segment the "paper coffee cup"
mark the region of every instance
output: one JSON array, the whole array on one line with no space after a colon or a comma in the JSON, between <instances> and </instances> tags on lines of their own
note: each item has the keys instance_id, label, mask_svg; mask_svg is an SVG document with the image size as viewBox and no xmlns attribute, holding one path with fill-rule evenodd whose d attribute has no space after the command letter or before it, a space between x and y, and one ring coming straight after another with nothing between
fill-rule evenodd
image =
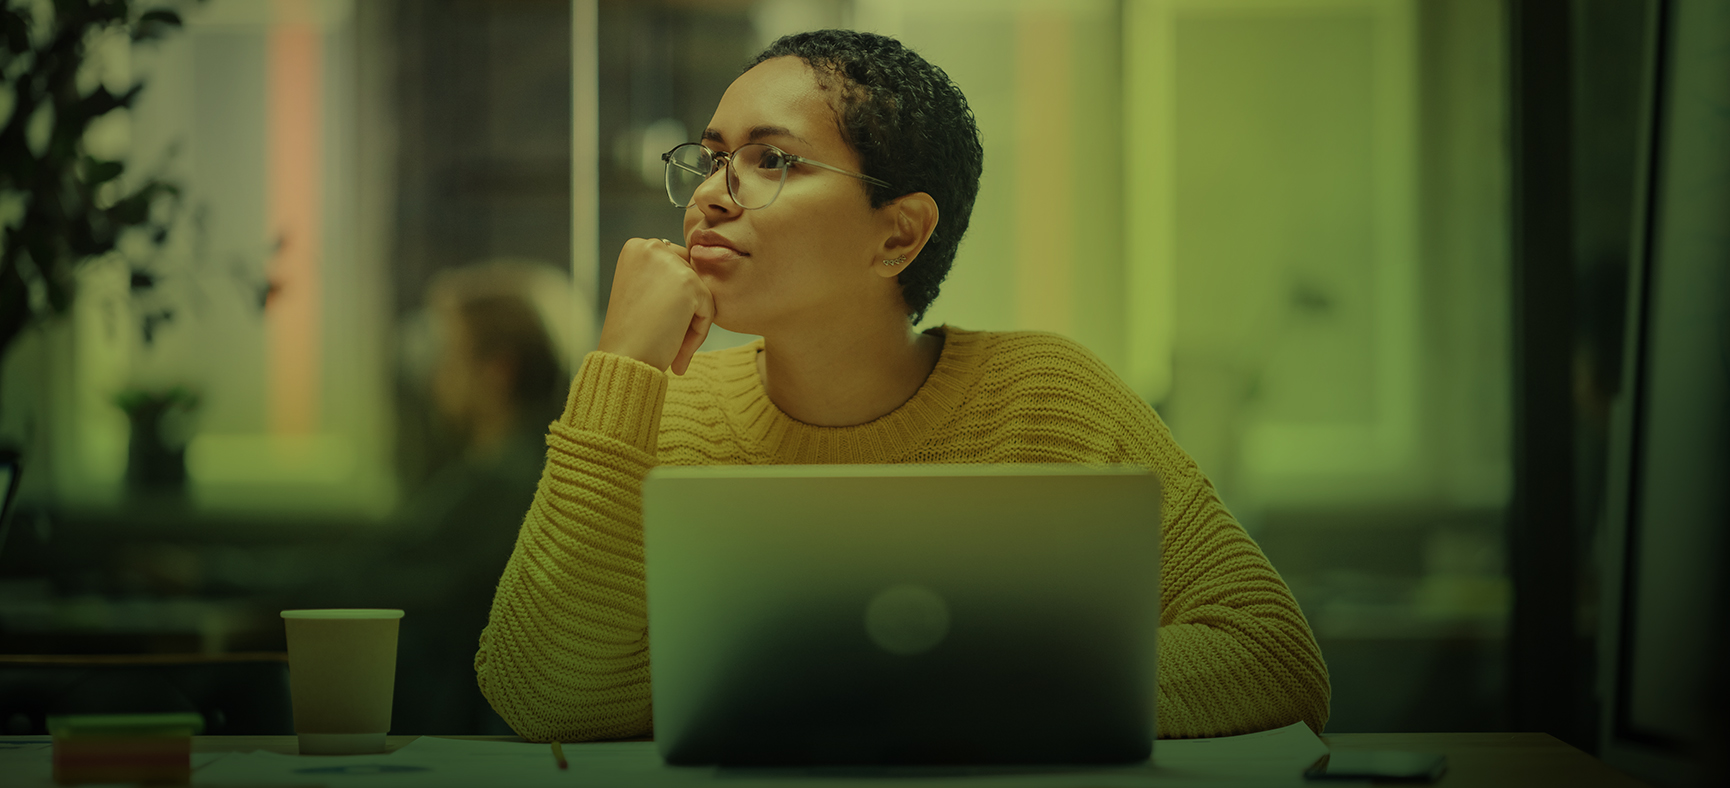
<instances>
[{"instance_id":1,"label":"paper coffee cup","mask_svg":"<svg viewBox=\"0 0 1730 788\"><path fill-rule=\"evenodd\" d=\"M399 624L403 610L365 609L282 610L286 629L294 723L301 754L361 754L385 752L390 722Z\"/></svg>"}]
</instances>

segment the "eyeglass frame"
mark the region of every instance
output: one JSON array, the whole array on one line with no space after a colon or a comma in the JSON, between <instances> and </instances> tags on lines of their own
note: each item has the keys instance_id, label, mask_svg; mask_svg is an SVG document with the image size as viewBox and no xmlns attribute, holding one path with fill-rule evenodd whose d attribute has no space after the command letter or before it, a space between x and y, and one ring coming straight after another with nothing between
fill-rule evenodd
<instances>
[{"instance_id":1,"label":"eyeglass frame","mask_svg":"<svg viewBox=\"0 0 1730 788\"><path fill-rule=\"evenodd\" d=\"M764 142L750 142L731 151L714 151L698 142L685 142L662 154L664 165L664 182L670 200L676 208L687 209L695 202L695 189L690 201L682 205L675 201L671 192L671 169L674 165L672 154L681 148L695 146L709 155L712 161L720 162L719 166L712 166L710 171L698 185L697 190L718 172L724 169L728 172L727 189L730 199L743 210L764 210L779 198L786 181L786 174L795 164L806 164L852 177L885 188L893 188L892 184L872 176L847 170L786 151L772 144ZM782 177L777 183L776 193L769 201L756 208L748 208L743 205L734 190L734 181L738 178L732 168L736 151L752 145L763 146L781 156L786 163L781 169Z\"/></svg>"}]
</instances>

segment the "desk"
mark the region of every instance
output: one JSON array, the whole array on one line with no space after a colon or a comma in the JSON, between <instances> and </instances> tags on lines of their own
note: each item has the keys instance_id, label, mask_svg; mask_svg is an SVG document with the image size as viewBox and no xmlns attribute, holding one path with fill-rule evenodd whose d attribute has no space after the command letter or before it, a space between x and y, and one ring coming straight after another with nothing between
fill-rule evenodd
<instances>
[{"instance_id":1,"label":"desk","mask_svg":"<svg viewBox=\"0 0 1730 788\"><path fill-rule=\"evenodd\" d=\"M1458 733L1424 734L1374 733L1370 734L1335 734L1321 736L1332 750L1373 749L1415 750L1446 753L1449 762L1447 774L1435 785L1446 786L1577 786L1581 788L1649 788L1646 784L1547 734L1541 733Z\"/></svg>"},{"instance_id":2,"label":"desk","mask_svg":"<svg viewBox=\"0 0 1730 788\"><path fill-rule=\"evenodd\" d=\"M1645 784L1548 735L1540 733L1461 733L1453 734L1337 734L1321 737L1332 749L1402 749L1444 752L1449 757L1449 771L1436 785L1451 788L1486 786L1566 786L1570 788L1647 788ZM293 736L194 736L193 753L272 751L285 754L297 754L297 739ZM389 736L386 744L392 751L418 738L414 736ZM517 737L459 736L450 738L501 741L522 741ZM45 737L8 737L14 741L27 738L48 741ZM1327 783L1315 783L1320 788Z\"/></svg>"},{"instance_id":3,"label":"desk","mask_svg":"<svg viewBox=\"0 0 1730 788\"><path fill-rule=\"evenodd\" d=\"M1443 752L1449 757L1449 771L1436 786L1516 786L1525 787L1552 786L1575 788L1650 788L1640 781L1545 733L1457 733L1453 734L1334 734L1321 737L1333 749L1401 749ZM297 754L297 742L294 736L195 736L193 752L243 752L262 749L287 754ZM389 736L387 746L393 750L417 738L413 736ZM458 736L449 738L481 740L523 741L518 737Z\"/></svg>"}]
</instances>

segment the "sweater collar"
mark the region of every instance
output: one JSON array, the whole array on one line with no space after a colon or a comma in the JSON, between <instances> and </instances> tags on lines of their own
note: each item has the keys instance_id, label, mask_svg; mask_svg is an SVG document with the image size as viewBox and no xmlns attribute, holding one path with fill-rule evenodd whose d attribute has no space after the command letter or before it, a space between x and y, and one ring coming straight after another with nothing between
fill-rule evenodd
<instances>
[{"instance_id":1,"label":"sweater collar","mask_svg":"<svg viewBox=\"0 0 1730 788\"><path fill-rule=\"evenodd\" d=\"M733 429L748 449L776 464L880 464L904 461L924 441L931 431L951 419L963 403L983 368L982 334L945 325L932 330L940 331L946 339L936 366L912 397L895 410L866 424L844 427L820 427L802 423L785 414L770 400L757 373L756 354L763 349L763 339L721 353L716 378L721 405Z\"/></svg>"}]
</instances>

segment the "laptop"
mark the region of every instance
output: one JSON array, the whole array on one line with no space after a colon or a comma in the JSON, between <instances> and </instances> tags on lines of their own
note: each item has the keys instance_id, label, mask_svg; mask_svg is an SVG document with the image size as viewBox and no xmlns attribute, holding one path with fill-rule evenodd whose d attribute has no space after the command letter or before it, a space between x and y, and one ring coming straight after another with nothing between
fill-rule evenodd
<instances>
[{"instance_id":1,"label":"laptop","mask_svg":"<svg viewBox=\"0 0 1730 788\"><path fill-rule=\"evenodd\" d=\"M1160 485L1154 473L1142 467L1059 465L660 466L645 479L643 505L655 741L668 764L687 765L1097 764L1145 761L1156 735L1156 648L1159 619Z\"/></svg>"}]
</instances>

